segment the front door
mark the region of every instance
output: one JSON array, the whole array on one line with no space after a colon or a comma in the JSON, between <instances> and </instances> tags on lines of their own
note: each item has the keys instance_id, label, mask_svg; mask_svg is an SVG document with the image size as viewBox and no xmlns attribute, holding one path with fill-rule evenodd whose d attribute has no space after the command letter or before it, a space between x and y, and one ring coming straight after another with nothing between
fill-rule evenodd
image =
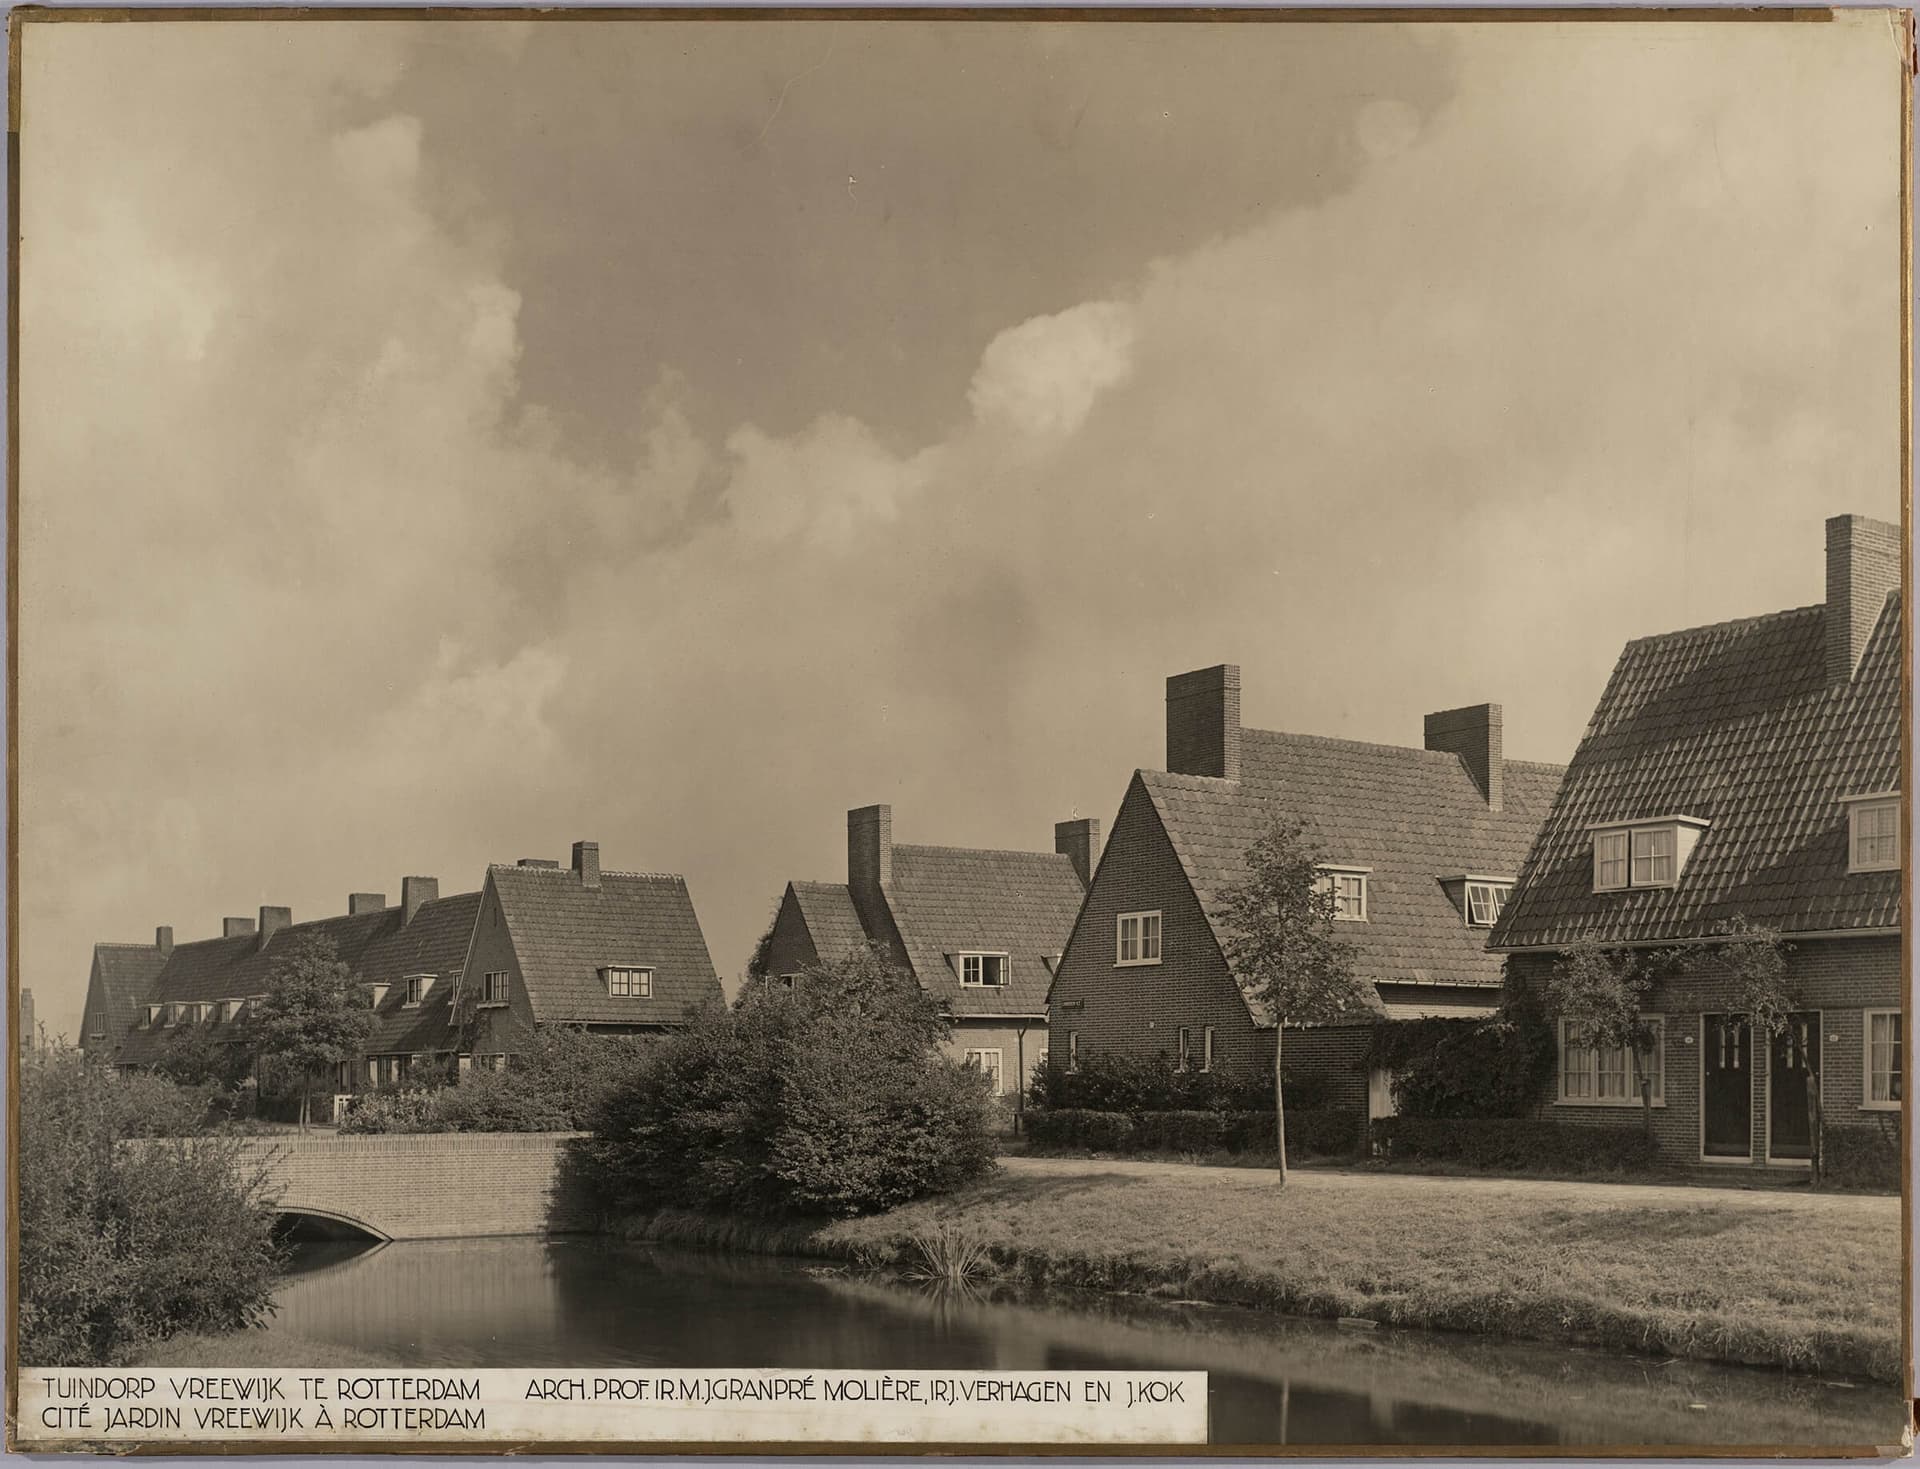
<instances>
[{"instance_id":1,"label":"front door","mask_svg":"<svg viewBox=\"0 0 1920 1469\"><path fill-rule=\"evenodd\" d=\"M1703 1016L1703 1156L1751 1160L1752 1060L1748 1018L1739 1014L1710 1014Z\"/></svg>"},{"instance_id":2,"label":"front door","mask_svg":"<svg viewBox=\"0 0 1920 1469\"><path fill-rule=\"evenodd\" d=\"M1811 1159L1810 1078L1818 1074L1820 1051L1819 1013L1797 1012L1788 1017L1786 1029L1773 1039L1770 1052L1769 1095L1769 1158L1775 1160L1807 1160Z\"/></svg>"}]
</instances>

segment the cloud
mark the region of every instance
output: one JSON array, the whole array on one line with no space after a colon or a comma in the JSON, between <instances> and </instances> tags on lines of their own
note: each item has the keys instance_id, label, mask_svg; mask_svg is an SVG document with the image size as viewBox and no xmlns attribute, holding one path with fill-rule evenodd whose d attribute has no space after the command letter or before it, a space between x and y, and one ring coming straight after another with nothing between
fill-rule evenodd
<instances>
[{"instance_id":1,"label":"cloud","mask_svg":"<svg viewBox=\"0 0 1920 1469\"><path fill-rule=\"evenodd\" d=\"M1025 435L1058 437L1070 436L1085 422L1099 396L1125 379L1131 367L1134 327L1131 307L1119 302L1089 302L1049 316L1036 317L1001 332L987 346L968 392L974 414L988 427L1005 426Z\"/></svg>"}]
</instances>

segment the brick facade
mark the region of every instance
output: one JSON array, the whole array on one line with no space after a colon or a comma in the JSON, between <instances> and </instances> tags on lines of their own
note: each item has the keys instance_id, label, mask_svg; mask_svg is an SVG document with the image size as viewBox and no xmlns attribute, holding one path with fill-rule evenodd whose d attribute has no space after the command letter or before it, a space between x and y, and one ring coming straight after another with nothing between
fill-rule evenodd
<instances>
[{"instance_id":1,"label":"brick facade","mask_svg":"<svg viewBox=\"0 0 1920 1469\"><path fill-rule=\"evenodd\" d=\"M463 1005L474 1016L461 1045L462 1053L478 1056L524 1052L531 1042L536 1026L531 1000L507 922L495 889L489 884L475 924L469 955L462 982L470 993L462 995ZM485 974L502 971L508 975L508 1002L503 1006L476 1005L483 992Z\"/></svg>"},{"instance_id":2,"label":"brick facade","mask_svg":"<svg viewBox=\"0 0 1920 1469\"><path fill-rule=\"evenodd\" d=\"M1899 1009L1903 1003L1903 970L1898 936L1792 940L1786 980L1807 1009L1820 1012L1822 1108L1828 1126L1856 1126L1899 1117L1898 1108L1872 1108L1865 1104L1864 1012L1868 1009ZM1646 1011L1664 1018L1663 1104L1655 1106L1653 1124L1657 1150L1662 1160L1687 1166L1703 1162L1702 1071L1706 1045L1701 1016L1731 1009L1727 982L1692 977L1658 984ZM1562 1101L1558 1062L1551 1088L1536 1110L1542 1118L1581 1125L1641 1127L1643 1110L1637 1098L1625 1105ZM1750 1067L1751 1134L1749 1158L1733 1160L1726 1166L1763 1165L1767 1162L1770 1048L1756 1037ZM1557 955L1531 950L1510 956L1509 969L1517 985L1544 986Z\"/></svg>"}]
</instances>

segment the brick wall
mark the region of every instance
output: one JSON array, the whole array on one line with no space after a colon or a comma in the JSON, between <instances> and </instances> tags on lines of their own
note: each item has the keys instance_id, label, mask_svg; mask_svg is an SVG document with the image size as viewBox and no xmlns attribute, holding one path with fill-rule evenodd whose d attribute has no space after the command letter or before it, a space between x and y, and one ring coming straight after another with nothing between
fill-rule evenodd
<instances>
[{"instance_id":1,"label":"brick wall","mask_svg":"<svg viewBox=\"0 0 1920 1469\"><path fill-rule=\"evenodd\" d=\"M1364 1114L1368 1105L1368 1074L1360 1063L1372 1044L1373 1025L1369 1023L1286 1030L1283 1054L1283 1070L1289 1078L1310 1075L1327 1079L1327 1108L1359 1111Z\"/></svg>"},{"instance_id":2,"label":"brick wall","mask_svg":"<svg viewBox=\"0 0 1920 1469\"><path fill-rule=\"evenodd\" d=\"M541 1234L581 1229L590 1223L579 1203L567 1159L576 1134L428 1134L353 1136L277 1136L248 1141L247 1149L268 1167L279 1208L287 1212L311 1212L357 1224L390 1239Z\"/></svg>"},{"instance_id":3,"label":"brick wall","mask_svg":"<svg viewBox=\"0 0 1920 1469\"><path fill-rule=\"evenodd\" d=\"M521 1053L530 1045L535 1026L533 1009L508 928L494 890L489 883L475 926L471 950L463 980L476 998L483 993L484 976L491 971L509 974L509 1000L505 1007L485 1007L477 1009L469 1040L461 1048L472 1055Z\"/></svg>"},{"instance_id":4,"label":"brick wall","mask_svg":"<svg viewBox=\"0 0 1920 1469\"><path fill-rule=\"evenodd\" d=\"M1797 941L1788 957L1788 982L1808 1009L1820 1011L1822 1103L1828 1126L1862 1125L1899 1113L1864 1106L1863 1011L1868 1008L1898 1008L1903 1001L1899 939L1880 938ZM1654 990L1647 1012L1663 1015L1665 1025L1664 1104L1654 1109L1656 1148L1665 1160L1690 1165L1701 1161L1702 1015L1731 1010L1730 985L1725 981L1692 977L1663 983ZM1536 1113L1551 1120L1598 1126L1641 1126L1643 1113L1637 1099L1626 1106L1560 1102L1557 1067L1552 1086ZM1766 1159L1769 1091L1769 1046L1757 1035L1751 1048L1751 1161ZM1555 958L1550 954L1522 953L1509 957L1509 970L1516 982L1537 987L1546 981Z\"/></svg>"},{"instance_id":5,"label":"brick wall","mask_svg":"<svg viewBox=\"0 0 1920 1469\"><path fill-rule=\"evenodd\" d=\"M765 961L765 973L770 976L799 973L817 963L819 956L798 904L790 890L784 893L775 919Z\"/></svg>"}]
</instances>

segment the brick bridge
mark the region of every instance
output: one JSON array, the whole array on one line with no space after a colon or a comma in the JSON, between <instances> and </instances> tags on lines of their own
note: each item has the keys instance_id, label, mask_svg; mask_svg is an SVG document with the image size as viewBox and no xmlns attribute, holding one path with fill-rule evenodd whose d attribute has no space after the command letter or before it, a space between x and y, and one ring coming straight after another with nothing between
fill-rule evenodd
<instances>
[{"instance_id":1,"label":"brick bridge","mask_svg":"<svg viewBox=\"0 0 1920 1469\"><path fill-rule=\"evenodd\" d=\"M578 1200L570 1169L571 1146L578 1133L365 1135L283 1134L249 1140L247 1150L267 1166L279 1213L387 1240L552 1233L584 1229L590 1222Z\"/></svg>"}]
</instances>

